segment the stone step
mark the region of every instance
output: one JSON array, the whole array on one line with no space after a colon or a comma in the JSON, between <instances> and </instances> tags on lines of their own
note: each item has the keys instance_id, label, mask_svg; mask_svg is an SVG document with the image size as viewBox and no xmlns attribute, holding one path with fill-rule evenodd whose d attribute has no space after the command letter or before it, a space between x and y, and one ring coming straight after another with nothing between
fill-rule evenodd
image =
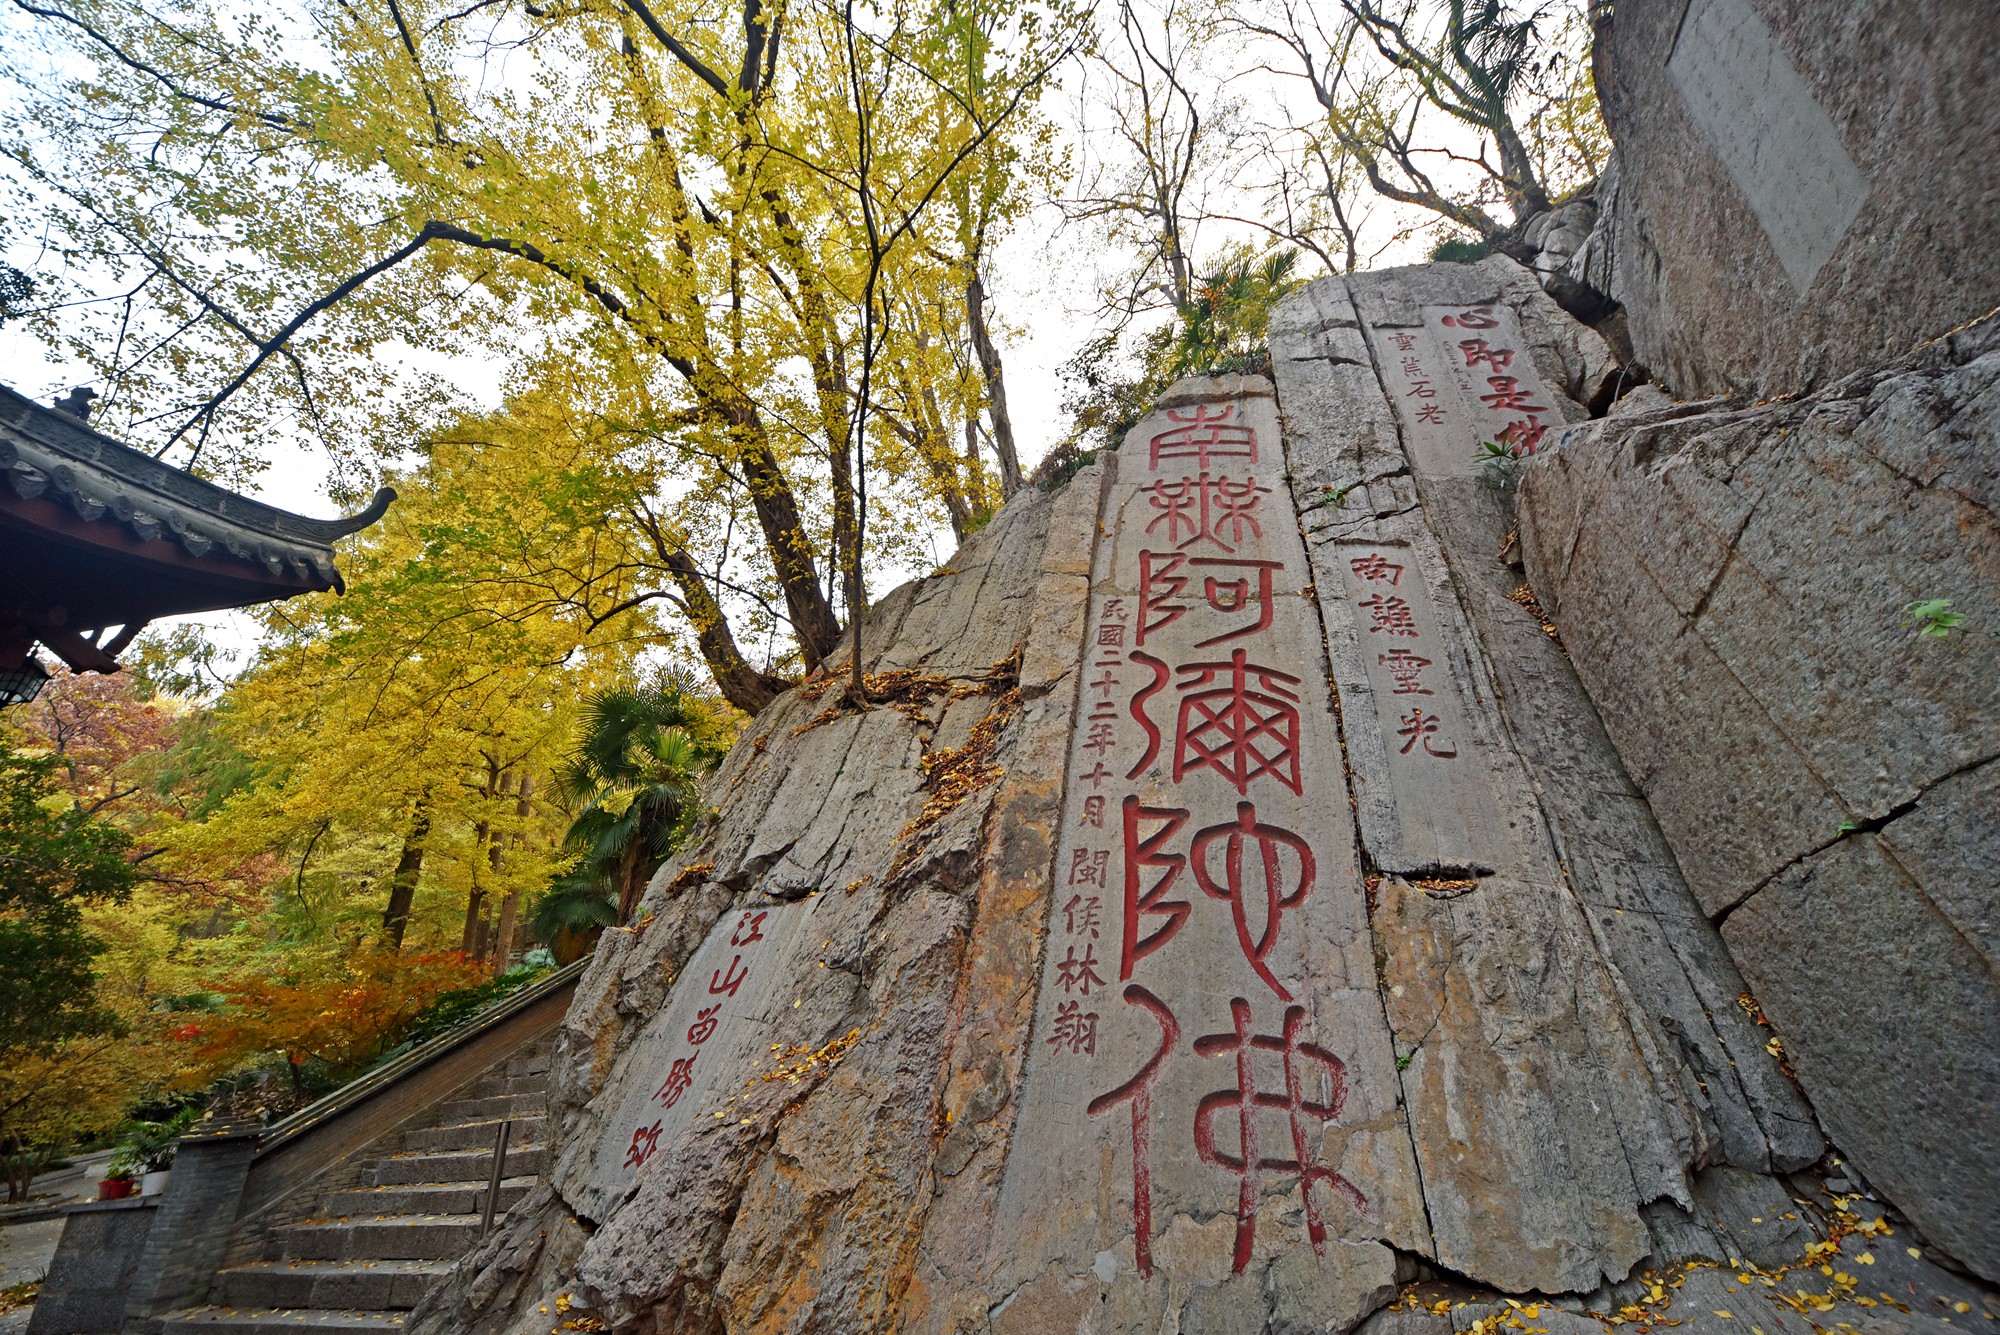
<instances>
[{"instance_id":1,"label":"stone step","mask_svg":"<svg viewBox=\"0 0 2000 1335\"><path fill-rule=\"evenodd\" d=\"M481 1183L489 1179L492 1163L490 1132L484 1150L404 1153L379 1159L365 1170L364 1179L369 1185L450 1184ZM517 1140L510 1143L504 1169L505 1178L532 1177L541 1173L546 1157L545 1147L539 1144L522 1144Z\"/></svg>"},{"instance_id":2,"label":"stone step","mask_svg":"<svg viewBox=\"0 0 2000 1335\"><path fill-rule=\"evenodd\" d=\"M534 1076L545 1077L550 1068L550 1054L545 1051L526 1054L510 1059L507 1068L507 1076L512 1077L523 1077Z\"/></svg>"},{"instance_id":3,"label":"stone step","mask_svg":"<svg viewBox=\"0 0 2000 1335\"><path fill-rule=\"evenodd\" d=\"M464 1214L387 1216L379 1218L321 1220L275 1228L270 1235L268 1259L280 1260L454 1259L470 1248L479 1236L480 1215Z\"/></svg>"},{"instance_id":4,"label":"stone step","mask_svg":"<svg viewBox=\"0 0 2000 1335\"><path fill-rule=\"evenodd\" d=\"M400 1331L405 1317L401 1312L266 1308L232 1308L210 1305L173 1314L165 1318L161 1335L283 1335L287 1332L306 1331Z\"/></svg>"},{"instance_id":5,"label":"stone step","mask_svg":"<svg viewBox=\"0 0 2000 1335\"><path fill-rule=\"evenodd\" d=\"M216 1306L235 1308L278 1308L359 1309L373 1311L405 1310L414 1307L434 1283L451 1269L450 1259L325 1261L268 1261L221 1270L211 1295Z\"/></svg>"},{"instance_id":6,"label":"stone step","mask_svg":"<svg viewBox=\"0 0 2000 1335\"><path fill-rule=\"evenodd\" d=\"M492 1150L502 1119L491 1119L403 1132L403 1148L405 1152L433 1152L455 1150ZM546 1116L514 1118L510 1138L512 1142L540 1143L545 1137Z\"/></svg>"},{"instance_id":7,"label":"stone step","mask_svg":"<svg viewBox=\"0 0 2000 1335\"><path fill-rule=\"evenodd\" d=\"M545 1075L515 1077L490 1075L481 1078L455 1092L457 1098L481 1098L501 1095L545 1093L548 1081Z\"/></svg>"},{"instance_id":8,"label":"stone step","mask_svg":"<svg viewBox=\"0 0 2000 1335\"><path fill-rule=\"evenodd\" d=\"M439 1106L435 1120L439 1126L507 1117L517 1118L543 1115L547 1109L545 1095L538 1093L528 1093L456 1098Z\"/></svg>"},{"instance_id":9,"label":"stone step","mask_svg":"<svg viewBox=\"0 0 2000 1335\"><path fill-rule=\"evenodd\" d=\"M487 1181L391 1185L333 1192L326 1202L325 1213L344 1218L422 1214L478 1214L483 1211ZM498 1198L497 1213L503 1213L532 1188L534 1177L521 1177L503 1180Z\"/></svg>"}]
</instances>

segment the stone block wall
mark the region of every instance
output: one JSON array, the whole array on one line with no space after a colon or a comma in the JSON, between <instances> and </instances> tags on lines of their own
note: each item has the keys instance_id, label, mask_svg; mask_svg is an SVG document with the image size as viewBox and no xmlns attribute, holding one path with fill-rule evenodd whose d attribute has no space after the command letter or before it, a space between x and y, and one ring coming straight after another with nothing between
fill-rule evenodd
<instances>
[{"instance_id":1,"label":"stone block wall","mask_svg":"<svg viewBox=\"0 0 2000 1335\"><path fill-rule=\"evenodd\" d=\"M1602 107L1616 143L1616 189L1599 192L1608 209L1582 261L1591 284L1624 304L1632 348L1660 381L1681 396L1754 390L1766 395L1821 388L1847 373L1887 363L1918 342L2000 307L2000 106L1990 93L2000 78L2000 25L1988 4L1924 0L1619 0L1597 66Z\"/></svg>"},{"instance_id":2,"label":"stone block wall","mask_svg":"<svg viewBox=\"0 0 2000 1335\"><path fill-rule=\"evenodd\" d=\"M1749 407L1723 402L1676 404L1648 391L1627 400L1607 420L1574 429L1526 469L1518 512L1528 574L1702 906L1719 928L1834 1142L1937 1244L1989 1279L2000 1271L2000 928L2000 516L2000 321L1987 320L1933 344L1887 369L1853 376L1819 395ZM1909 624L1905 605L1943 597L1964 620L1941 639Z\"/></svg>"},{"instance_id":3,"label":"stone block wall","mask_svg":"<svg viewBox=\"0 0 2000 1335\"><path fill-rule=\"evenodd\" d=\"M68 1212L61 1241L42 1286L27 1328L27 1335L116 1335L124 1325L127 1298L159 1205L158 1196L88 1203Z\"/></svg>"}]
</instances>

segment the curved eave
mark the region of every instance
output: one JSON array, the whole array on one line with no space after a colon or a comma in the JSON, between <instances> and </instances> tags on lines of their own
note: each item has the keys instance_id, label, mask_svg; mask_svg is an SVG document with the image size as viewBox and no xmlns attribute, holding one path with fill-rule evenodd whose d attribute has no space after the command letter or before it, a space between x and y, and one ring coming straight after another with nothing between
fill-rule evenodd
<instances>
[{"instance_id":1,"label":"curved eave","mask_svg":"<svg viewBox=\"0 0 2000 1335\"><path fill-rule=\"evenodd\" d=\"M253 561L226 554L196 555L169 537L144 538L124 524L105 518L85 520L67 506L43 497L23 498L0 485L0 568L8 573L0 588L0 623L55 624L81 629L142 623L165 616L242 607L311 592L339 589L339 578L328 558L325 568L272 550Z\"/></svg>"},{"instance_id":2,"label":"curved eave","mask_svg":"<svg viewBox=\"0 0 2000 1335\"><path fill-rule=\"evenodd\" d=\"M0 496L13 530L39 529L58 545L77 544L130 566L177 570L200 584L243 588L246 598L177 610L209 610L341 586L330 544L379 520L396 494L384 487L359 514L325 521L296 515L235 494L110 439L76 419L0 386Z\"/></svg>"}]
</instances>

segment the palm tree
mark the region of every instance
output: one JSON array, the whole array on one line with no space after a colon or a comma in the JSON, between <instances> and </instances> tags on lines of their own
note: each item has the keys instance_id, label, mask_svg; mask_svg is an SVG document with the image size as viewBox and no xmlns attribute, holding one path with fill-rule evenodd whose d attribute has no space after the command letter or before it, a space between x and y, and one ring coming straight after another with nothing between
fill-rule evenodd
<instances>
[{"instance_id":1,"label":"palm tree","mask_svg":"<svg viewBox=\"0 0 2000 1335\"><path fill-rule=\"evenodd\" d=\"M554 879L536 903L528 924L533 937L548 944L558 964L567 965L588 952L602 928L618 922L618 908L614 892L603 888L580 867Z\"/></svg>"},{"instance_id":2,"label":"palm tree","mask_svg":"<svg viewBox=\"0 0 2000 1335\"><path fill-rule=\"evenodd\" d=\"M628 922L649 878L687 836L701 810L699 781L726 753L729 731L721 706L694 691L686 679L670 674L650 688L606 691L588 700L578 751L556 776L559 787L581 807L564 839L582 858L576 869L553 885L536 909L535 930L547 940L563 929L587 930L589 925Z\"/></svg>"}]
</instances>

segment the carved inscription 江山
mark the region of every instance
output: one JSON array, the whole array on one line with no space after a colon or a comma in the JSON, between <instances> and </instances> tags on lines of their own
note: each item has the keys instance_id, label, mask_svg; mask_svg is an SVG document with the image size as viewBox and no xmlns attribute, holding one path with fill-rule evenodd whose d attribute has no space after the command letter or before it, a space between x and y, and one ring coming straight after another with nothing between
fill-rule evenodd
<instances>
[{"instance_id":1,"label":"carved inscription \u6c5f\u5c71","mask_svg":"<svg viewBox=\"0 0 2000 1335\"><path fill-rule=\"evenodd\" d=\"M819 901L737 909L722 917L676 979L666 1003L631 1051L645 1057L622 1065L605 1095L610 1109L599 1142L567 1149L555 1172L582 1209L597 1206L622 1194L651 1161L682 1143L699 1117L713 1117L752 1055L766 1045L773 1031L772 998L800 928Z\"/></svg>"},{"instance_id":2,"label":"carved inscription \u6c5f\u5c71","mask_svg":"<svg viewBox=\"0 0 2000 1335\"><path fill-rule=\"evenodd\" d=\"M1089 1258L1128 1234L1137 1273L1155 1273L1155 1242L1171 1215L1234 1214L1230 1267L1240 1274L1257 1255L1303 1245L1324 1253L1332 1221L1371 1217L1367 1191L1343 1173L1339 1152L1356 1083L1338 1005L1317 1005L1315 982L1342 972L1334 958L1359 935L1360 907L1316 615L1303 594L1309 578L1268 398L1246 397L1172 407L1135 431L1118 459L1098 560L1028 1096L1007 1187L1018 1203L1057 1184L1071 1201L1105 1194L1076 1191L1076 1175L1103 1173L1108 1148L1122 1180L1104 1187L1130 1206L1127 1216L1030 1224L1046 1257ZM1299 1235L1259 1239L1260 1203L1273 1190L1296 1192Z\"/></svg>"}]
</instances>

